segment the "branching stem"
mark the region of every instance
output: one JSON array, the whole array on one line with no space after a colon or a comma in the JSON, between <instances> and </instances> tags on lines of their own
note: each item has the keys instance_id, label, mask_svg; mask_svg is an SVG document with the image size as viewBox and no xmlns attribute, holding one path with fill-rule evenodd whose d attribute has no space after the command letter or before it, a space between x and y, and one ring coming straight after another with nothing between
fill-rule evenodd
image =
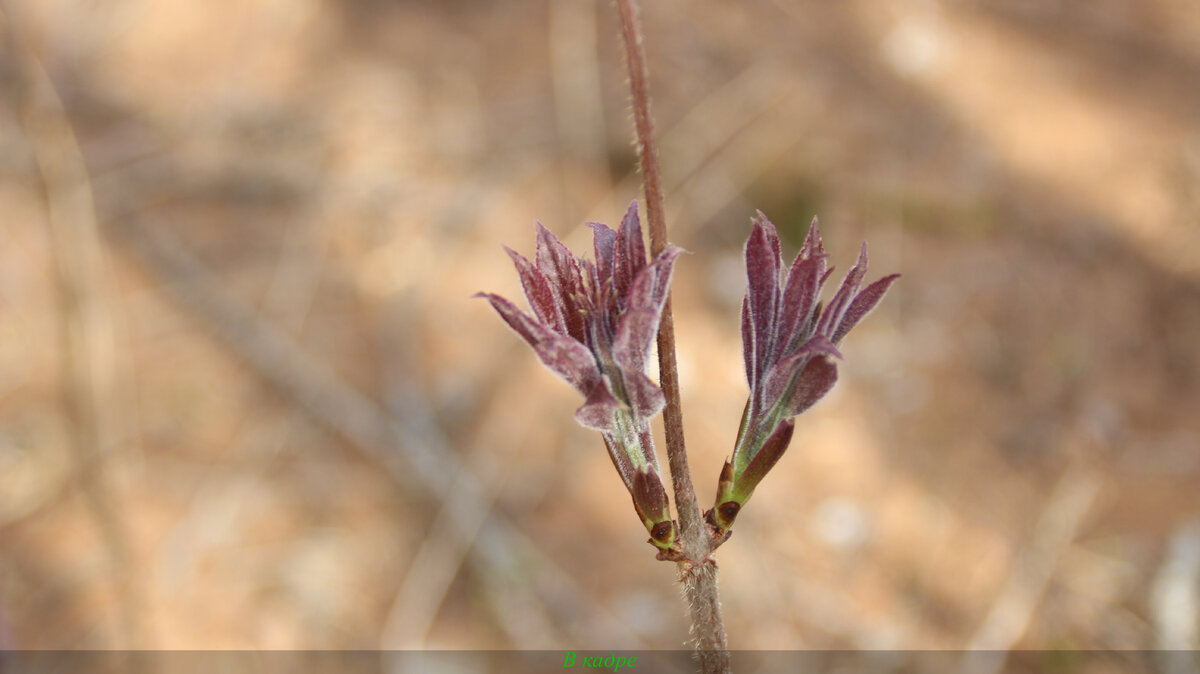
<instances>
[{"instance_id":1,"label":"branching stem","mask_svg":"<svg viewBox=\"0 0 1200 674\"><path fill-rule=\"evenodd\" d=\"M718 592L716 563L708 556L715 546L701 515L691 478L684 439L671 301L668 296L662 315L658 337L660 383L667 401L664 416L666 446L682 541L683 559L678 560L681 583L689 606L694 643L704 672L710 674L729 672L729 660ZM668 246L661 180L651 114L647 70L640 29L634 0L615 0L619 11L628 65L634 117L643 182L652 256L656 255Z\"/></svg>"}]
</instances>

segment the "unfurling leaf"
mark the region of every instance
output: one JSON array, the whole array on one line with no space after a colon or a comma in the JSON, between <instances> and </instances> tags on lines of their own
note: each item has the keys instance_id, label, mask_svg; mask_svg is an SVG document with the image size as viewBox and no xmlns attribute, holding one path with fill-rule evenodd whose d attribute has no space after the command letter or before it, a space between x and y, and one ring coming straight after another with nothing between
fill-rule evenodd
<instances>
[{"instance_id":1,"label":"unfurling leaf","mask_svg":"<svg viewBox=\"0 0 1200 674\"><path fill-rule=\"evenodd\" d=\"M658 475L658 460L652 445L649 422L666 404L661 388L645 375L646 360L659 326L675 261L683 249L669 247L647 262L636 202L632 203L617 231L600 223L589 223L593 230L595 262L578 258L541 223L536 223L536 254L533 262L507 247L532 310L531 316L500 295L479 293L534 350L541 362L575 388L585 399L574 415L579 424L602 432L607 450L632 497L638 513L656 546L667 552L676 542L665 491Z\"/></svg>"},{"instance_id":2,"label":"unfurling leaf","mask_svg":"<svg viewBox=\"0 0 1200 674\"><path fill-rule=\"evenodd\" d=\"M732 457L724 466L719 481L716 503L705 515L718 536L727 531L756 488L786 450L793 433L792 419L813 405L831 390L837 380L837 362L843 357L837 345L866 314L877 305L899 274L889 275L860 290L868 265L866 243L862 245L858 259L827 306L819 302L820 289L831 274L815 218L802 247L790 267L782 269L779 237L773 224L759 211L745 247L748 288L742 307L742 332L745 367L750 394Z\"/></svg>"}]
</instances>

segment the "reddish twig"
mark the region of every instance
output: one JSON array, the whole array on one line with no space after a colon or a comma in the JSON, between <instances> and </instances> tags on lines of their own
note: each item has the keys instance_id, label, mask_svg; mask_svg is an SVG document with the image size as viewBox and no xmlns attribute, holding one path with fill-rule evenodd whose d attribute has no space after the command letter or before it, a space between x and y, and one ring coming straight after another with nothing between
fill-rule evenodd
<instances>
[{"instance_id":1,"label":"reddish twig","mask_svg":"<svg viewBox=\"0 0 1200 674\"><path fill-rule=\"evenodd\" d=\"M726 639L720 608L716 563L708 556L715 546L702 519L691 478L684 440L671 302L668 296L662 315L658 337L660 383L667 401L663 416L669 465L682 537L682 557L676 560L680 567L680 578L689 606L695 648L700 656L703 672L710 673L730 671ZM617 0L628 64L635 125L644 186L652 256L668 246L660 173L651 117L647 70L638 20L633 0Z\"/></svg>"}]
</instances>

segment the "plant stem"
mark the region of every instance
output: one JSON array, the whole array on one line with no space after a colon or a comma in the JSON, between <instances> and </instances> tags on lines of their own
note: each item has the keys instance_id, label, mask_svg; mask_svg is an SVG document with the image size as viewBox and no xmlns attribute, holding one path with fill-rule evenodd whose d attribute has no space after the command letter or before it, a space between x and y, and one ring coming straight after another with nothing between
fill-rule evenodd
<instances>
[{"instance_id":1,"label":"plant stem","mask_svg":"<svg viewBox=\"0 0 1200 674\"><path fill-rule=\"evenodd\" d=\"M701 665L701 671L707 674L727 674L732 671L720 607L717 564L713 559L709 558L697 565L687 562L680 563L680 580L689 607L692 624L691 631L695 650Z\"/></svg>"},{"instance_id":2,"label":"plant stem","mask_svg":"<svg viewBox=\"0 0 1200 674\"><path fill-rule=\"evenodd\" d=\"M629 67L636 133L645 189L645 197L652 255L656 255L666 247L666 229L659 167L651 117L646 68L640 30L632 0L617 0ZM669 295L662 314L658 338L658 349L661 385L667 401L664 417L666 444L681 527L686 540L698 530L702 534L702 522L687 462L682 422L671 300ZM685 545L685 552L692 554L694 547ZM708 554L706 549L699 557Z\"/></svg>"},{"instance_id":3,"label":"plant stem","mask_svg":"<svg viewBox=\"0 0 1200 674\"><path fill-rule=\"evenodd\" d=\"M662 315L658 337L660 383L667 401L664 416L665 439L682 540L683 559L679 561L680 578L689 607L695 648L700 656L703 672L710 674L729 672L729 661L718 592L716 563L708 556L714 547L701 515L691 478L684 439L671 301L668 295ZM667 237L661 180L651 114L647 71L640 28L633 0L617 0L628 64L635 125L644 186L652 256L666 248Z\"/></svg>"}]
</instances>

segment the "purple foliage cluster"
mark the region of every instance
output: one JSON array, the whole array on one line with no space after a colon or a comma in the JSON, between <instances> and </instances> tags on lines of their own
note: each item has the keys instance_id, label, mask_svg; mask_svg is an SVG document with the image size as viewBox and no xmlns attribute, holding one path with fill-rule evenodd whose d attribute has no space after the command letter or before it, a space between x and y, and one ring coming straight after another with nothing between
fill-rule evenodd
<instances>
[{"instance_id":1,"label":"purple foliage cluster","mask_svg":"<svg viewBox=\"0 0 1200 674\"><path fill-rule=\"evenodd\" d=\"M617 230L593 222L595 261L579 258L538 222L535 262L506 248L519 273L532 316L499 295L480 293L534 350L543 363L573 386L585 399L574 415L580 424L601 432L610 455L655 546L668 555L678 551L678 532L671 513L650 431L650 420L666 405L662 390L645 374L646 360L659 326L675 259L683 250L671 246L647 262L635 201ZM823 307L818 298L830 272L815 218L803 246L791 266L783 267L779 236L773 224L759 212L745 250L749 289L742 308L742 331L746 371L750 392L732 456L723 466L714 507L704 514L715 538L723 540L754 489L787 449L794 429L792 419L827 393L836 382L840 340L879 302L899 274L890 275L861 288L867 269L866 245L829 304Z\"/></svg>"},{"instance_id":2,"label":"purple foliage cluster","mask_svg":"<svg viewBox=\"0 0 1200 674\"><path fill-rule=\"evenodd\" d=\"M860 289L867 270L867 247L863 243L856 266L851 269L828 305L823 308L819 299L821 288L833 270L828 266L816 219L791 267L783 267L779 236L773 224L759 211L745 249L748 289L742 310L742 331L745 366L750 392L732 457L722 469L715 506L705 516L718 535L727 531L757 485L788 448L794 428L791 420L830 391L838 379L836 359L842 358L837 346L844 337L880 300L900 274L892 274Z\"/></svg>"},{"instance_id":3,"label":"purple foliage cluster","mask_svg":"<svg viewBox=\"0 0 1200 674\"><path fill-rule=\"evenodd\" d=\"M586 400L574 415L578 423L601 432L610 455L634 501L635 508L651 536L651 542L664 551L675 548L676 534L653 443L649 420L665 407L665 398L659 387L645 374L646 359L659 326L674 262L683 249L668 247L648 263L635 201L616 231L603 224L589 223L594 233L595 262L575 257L556 236L538 222L535 264L506 247L515 264L534 315L526 314L502 296L480 293L533 348L543 363L577 389Z\"/></svg>"}]
</instances>

